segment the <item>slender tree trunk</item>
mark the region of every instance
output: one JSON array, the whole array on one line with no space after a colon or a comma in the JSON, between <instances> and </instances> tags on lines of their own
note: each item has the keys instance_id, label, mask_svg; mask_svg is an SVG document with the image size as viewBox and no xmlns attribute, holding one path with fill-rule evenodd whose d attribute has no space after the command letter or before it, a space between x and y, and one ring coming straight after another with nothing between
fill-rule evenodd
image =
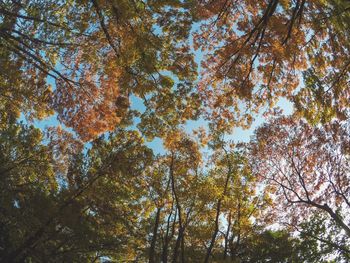
<instances>
[{"instance_id":1,"label":"slender tree trunk","mask_svg":"<svg viewBox=\"0 0 350 263\"><path fill-rule=\"evenodd\" d=\"M182 227L179 219L179 226L177 239L175 245L173 256L173 258L172 262L175 263L178 261L179 253L179 251L182 239L183 233Z\"/></svg>"},{"instance_id":2,"label":"slender tree trunk","mask_svg":"<svg viewBox=\"0 0 350 263\"><path fill-rule=\"evenodd\" d=\"M177 217L177 209L175 206L175 213L173 222L171 230L171 234L170 239L174 237L175 233L175 229Z\"/></svg>"},{"instance_id":3,"label":"slender tree trunk","mask_svg":"<svg viewBox=\"0 0 350 263\"><path fill-rule=\"evenodd\" d=\"M181 243L181 242L183 235L183 230L182 214L180 202L176 191L174 173L174 154L172 154L170 166L170 174L172 191L175 198L176 207L178 212L178 221L179 225L178 230L178 234L174 249L173 258L172 262L175 263L176 263L179 255L179 250Z\"/></svg>"},{"instance_id":4,"label":"slender tree trunk","mask_svg":"<svg viewBox=\"0 0 350 263\"><path fill-rule=\"evenodd\" d=\"M167 225L166 232L164 240L164 244L162 250L162 261L163 263L167 263L168 255L168 248L170 237L169 239L170 222L172 214L173 208L173 202L172 200L171 210L167 220ZM174 222L176 219L176 210L174 218L175 216Z\"/></svg>"},{"instance_id":5,"label":"slender tree trunk","mask_svg":"<svg viewBox=\"0 0 350 263\"><path fill-rule=\"evenodd\" d=\"M185 239L185 235L184 230L185 230L184 228L186 227L183 227L181 242L181 262L184 263L185 263L185 248L184 243Z\"/></svg>"},{"instance_id":6,"label":"slender tree trunk","mask_svg":"<svg viewBox=\"0 0 350 263\"><path fill-rule=\"evenodd\" d=\"M237 253L238 248L240 244L241 235L240 226L241 214L241 210L240 212L241 205L240 200L238 204L237 222L238 227L237 240L235 246L233 244L233 238L234 238L233 234L230 243L231 257L232 261L235 257Z\"/></svg>"},{"instance_id":7,"label":"slender tree trunk","mask_svg":"<svg viewBox=\"0 0 350 263\"><path fill-rule=\"evenodd\" d=\"M154 226L152 239L150 248L149 257L149 263L154 263L155 261L155 250L157 239L158 229L159 225L159 221L161 212L161 208L157 208L156 218L155 220L155 224Z\"/></svg>"},{"instance_id":8,"label":"slender tree trunk","mask_svg":"<svg viewBox=\"0 0 350 263\"><path fill-rule=\"evenodd\" d=\"M224 252L223 256L224 260L227 258L228 249L229 241L229 237L231 225L231 212L230 210L228 217L228 221L227 230L225 235Z\"/></svg>"},{"instance_id":9,"label":"slender tree trunk","mask_svg":"<svg viewBox=\"0 0 350 263\"><path fill-rule=\"evenodd\" d=\"M209 262L209 260L212 250L214 246L217 234L219 230L219 218L221 206L221 199L219 199L219 201L217 203L216 213L215 222L215 226L214 230L210 243L209 248L208 246L206 256L204 262L207 263Z\"/></svg>"},{"instance_id":10,"label":"slender tree trunk","mask_svg":"<svg viewBox=\"0 0 350 263\"><path fill-rule=\"evenodd\" d=\"M228 171L226 177L225 183L222 195L219 199L217 203L215 221L215 226L213 234L211 239L210 244L207 250L206 256L204 262L207 263L209 262L209 259L211 255L213 247L214 247L216 239L219 229L219 218L221 211L221 207L222 201L224 197L226 194L230 177L231 175L231 166L229 162L228 164L229 166Z\"/></svg>"}]
</instances>

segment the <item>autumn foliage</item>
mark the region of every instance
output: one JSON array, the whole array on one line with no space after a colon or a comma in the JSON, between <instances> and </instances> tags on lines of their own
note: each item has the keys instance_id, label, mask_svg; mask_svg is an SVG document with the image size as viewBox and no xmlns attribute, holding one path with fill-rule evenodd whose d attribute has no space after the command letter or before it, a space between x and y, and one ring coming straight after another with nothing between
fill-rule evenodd
<instances>
[{"instance_id":1,"label":"autumn foliage","mask_svg":"<svg viewBox=\"0 0 350 263\"><path fill-rule=\"evenodd\" d=\"M0 2L0 262L150 262L349 262L350 156L349 104L350 98L350 2L342 0L111 0L5 0ZM254 132L249 140L241 141L236 132L239 127ZM263 124L256 128L255 119Z\"/></svg>"}]
</instances>

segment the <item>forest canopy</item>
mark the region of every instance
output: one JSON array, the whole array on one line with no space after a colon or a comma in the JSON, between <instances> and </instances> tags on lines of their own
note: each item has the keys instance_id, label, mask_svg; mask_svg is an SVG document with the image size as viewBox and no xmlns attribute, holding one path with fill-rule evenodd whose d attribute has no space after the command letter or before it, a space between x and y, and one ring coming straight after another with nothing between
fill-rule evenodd
<instances>
[{"instance_id":1,"label":"forest canopy","mask_svg":"<svg viewBox=\"0 0 350 263\"><path fill-rule=\"evenodd\" d=\"M350 257L350 115L350 0L37 0L0 0L0 262L235 262L350 262ZM254 132L249 140L243 140L236 133L237 129ZM154 139L160 140L161 146L149 144ZM48 125L39 125L44 120Z\"/></svg>"}]
</instances>

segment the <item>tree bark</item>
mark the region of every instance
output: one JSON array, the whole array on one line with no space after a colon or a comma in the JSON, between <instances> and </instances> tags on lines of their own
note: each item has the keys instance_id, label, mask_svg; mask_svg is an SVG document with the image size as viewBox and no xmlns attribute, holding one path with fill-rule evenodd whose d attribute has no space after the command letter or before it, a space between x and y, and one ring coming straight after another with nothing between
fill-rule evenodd
<instances>
[{"instance_id":1,"label":"tree bark","mask_svg":"<svg viewBox=\"0 0 350 263\"><path fill-rule=\"evenodd\" d=\"M173 257L172 262L175 263L176 263L179 255L179 250L183 236L183 230L184 232L182 218L182 214L180 202L178 197L175 185L174 170L174 154L172 154L170 166L170 174L172 191L175 198L176 207L178 212L178 221L179 225L178 230L178 234L174 249Z\"/></svg>"},{"instance_id":2,"label":"tree bark","mask_svg":"<svg viewBox=\"0 0 350 263\"><path fill-rule=\"evenodd\" d=\"M169 241L172 236L172 234L169 238L170 222L171 218L173 209L173 206L174 204L172 200L171 210L167 220L167 225L166 232L164 240L164 244L162 250L162 261L163 263L167 263L168 255L168 249ZM175 210L174 221L176 220L176 212ZM173 230L172 233L173 235Z\"/></svg>"},{"instance_id":3,"label":"tree bark","mask_svg":"<svg viewBox=\"0 0 350 263\"><path fill-rule=\"evenodd\" d=\"M155 261L155 248L157 240L157 236L158 232L159 222L161 210L161 208L157 208L156 216L155 220L155 224L154 226L152 239L150 248L149 257L149 263L154 263Z\"/></svg>"},{"instance_id":4,"label":"tree bark","mask_svg":"<svg viewBox=\"0 0 350 263\"><path fill-rule=\"evenodd\" d=\"M219 229L219 218L221 211L221 207L222 201L227 192L228 185L231 174L231 166L230 161L227 157L228 165L228 171L227 173L224 187L223 192L218 201L217 204L216 210L215 225L214 231L211 239L210 244L207 250L206 256L204 262L207 263L209 262L209 259L213 249L216 239ZM227 155L227 153L226 152L226 157Z\"/></svg>"},{"instance_id":5,"label":"tree bark","mask_svg":"<svg viewBox=\"0 0 350 263\"><path fill-rule=\"evenodd\" d=\"M228 221L227 230L225 236L224 250L223 259L225 260L227 257L229 241L229 237L231 225L231 212L230 210L228 217Z\"/></svg>"}]
</instances>

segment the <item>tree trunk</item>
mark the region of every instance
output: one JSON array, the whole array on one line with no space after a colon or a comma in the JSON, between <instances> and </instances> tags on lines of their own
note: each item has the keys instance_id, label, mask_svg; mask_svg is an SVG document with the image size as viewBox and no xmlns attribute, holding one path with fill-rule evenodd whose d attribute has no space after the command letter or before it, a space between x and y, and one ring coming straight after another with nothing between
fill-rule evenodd
<instances>
[{"instance_id":1,"label":"tree trunk","mask_svg":"<svg viewBox=\"0 0 350 263\"><path fill-rule=\"evenodd\" d=\"M231 257L232 261L235 257L237 253L238 248L240 244L241 235L240 226L241 214L241 210L240 212L241 204L239 200L238 207L237 221L238 227L237 240L235 246L233 244L233 238L234 238L233 234L230 243Z\"/></svg>"},{"instance_id":2,"label":"tree trunk","mask_svg":"<svg viewBox=\"0 0 350 263\"><path fill-rule=\"evenodd\" d=\"M172 201L171 211L168 217L167 222L166 235L165 233L164 244L162 250L162 261L163 263L167 263L168 255L168 249L169 241L173 234L173 230L172 229L172 233L169 238L170 222L170 220L172 215L173 207L173 203ZM172 224L175 224L176 218L176 210L175 212L174 219L174 223Z\"/></svg>"},{"instance_id":3,"label":"tree trunk","mask_svg":"<svg viewBox=\"0 0 350 263\"><path fill-rule=\"evenodd\" d=\"M228 164L229 168L227 173L224 187L222 195L219 199L217 203L216 213L215 222L215 227L211 240L210 244L207 250L206 256L204 262L207 263L209 262L209 259L213 249L216 239L219 229L219 218L221 210L221 204L223 199L227 192L228 185L231 174L231 166L229 162Z\"/></svg>"},{"instance_id":4,"label":"tree trunk","mask_svg":"<svg viewBox=\"0 0 350 263\"><path fill-rule=\"evenodd\" d=\"M182 218L181 207L179 199L176 191L174 175L174 156L173 154L171 158L170 169L170 174L172 191L175 198L176 207L178 212L178 221L179 225L178 232L178 236L175 245L172 262L175 263L176 263L179 255L179 250L181 242L183 235L183 225Z\"/></svg>"},{"instance_id":5,"label":"tree trunk","mask_svg":"<svg viewBox=\"0 0 350 263\"><path fill-rule=\"evenodd\" d=\"M227 230L225 236L224 250L223 259L225 260L227 257L229 241L229 237L231 225L231 212L230 210L228 217L228 221Z\"/></svg>"},{"instance_id":6,"label":"tree trunk","mask_svg":"<svg viewBox=\"0 0 350 263\"><path fill-rule=\"evenodd\" d=\"M161 208L157 208L156 218L155 220L155 224L154 226L152 239L150 248L149 257L149 263L154 263L155 261L155 248L157 240L157 236L158 232L159 222L161 210Z\"/></svg>"}]
</instances>

